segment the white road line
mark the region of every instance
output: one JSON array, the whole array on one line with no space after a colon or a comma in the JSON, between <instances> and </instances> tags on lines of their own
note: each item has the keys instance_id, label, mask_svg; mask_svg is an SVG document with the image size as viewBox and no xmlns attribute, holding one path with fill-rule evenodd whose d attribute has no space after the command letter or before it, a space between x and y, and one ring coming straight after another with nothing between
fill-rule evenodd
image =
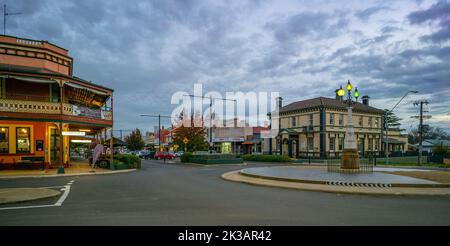
<instances>
[{"instance_id":1,"label":"white road line","mask_svg":"<svg viewBox=\"0 0 450 246\"><path fill-rule=\"evenodd\" d=\"M70 185L65 185L67 186L57 186L60 187L64 187L64 188L60 190L64 190L64 192L55 204L45 205L26 206L10 207L8 207L0 208L0 210L8 210L19 209L36 208L53 207L62 206L63 203L68 196L68 195L70 192Z\"/></svg>"},{"instance_id":2,"label":"white road line","mask_svg":"<svg viewBox=\"0 0 450 246\"><path fill-rule=\"evenodd\" d=\"M55 204L57 206L61 206L64 201L67 197L70 191L70 185L66 185L65 188L65 190L63 194Z\"/></svg>"},{"instance_id":3,"label":"white road line","mask_svg":"<svg viewBox=\"0 0 450 246\"><path fill-rule=\"evenodd\" d=\"M50 204L52 205L42 205L30 206L14 207L8 207L0 208L0 210L8 210L19 209L36 208L51 207L58 206L54 204Z\"/></svg>"}]
</instances>

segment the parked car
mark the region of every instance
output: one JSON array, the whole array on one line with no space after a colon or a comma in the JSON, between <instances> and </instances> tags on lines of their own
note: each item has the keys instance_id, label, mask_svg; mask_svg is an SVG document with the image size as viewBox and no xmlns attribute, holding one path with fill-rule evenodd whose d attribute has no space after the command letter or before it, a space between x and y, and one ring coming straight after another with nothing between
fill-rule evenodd
<instances>
[{"instance_id":1,"label":"parked car","mask_svg":"<svg viewBox=\"0 0 450 246\"><path fill-rule=\"evenodd\" d=\"M163 159L168 159L170 160L175 158L177 157L173 154L166 152L157 152L154 154L154 158L158 160Z\"/></svg>"},{"instance_id":2,"label":"parked car","mask_svg":"<svg viewBox=\"0 0 450 246\"><path fill-rule=\"evenodd\" d=\"M143 156L144 159L153 159L155 155L156 152L154 151L146 151L148 152L144 155Z\"/></svg>"},{"instance_id":3,"label":"parked car","mask_svg":"<svg viewBox=\"0 0 450 246\"><path fill-rule=\"evenodd\" d=\"M175 153L176 158L177 157L181 157L184 153L184 151L179 151Z\"/></svg>"}]
</instances>

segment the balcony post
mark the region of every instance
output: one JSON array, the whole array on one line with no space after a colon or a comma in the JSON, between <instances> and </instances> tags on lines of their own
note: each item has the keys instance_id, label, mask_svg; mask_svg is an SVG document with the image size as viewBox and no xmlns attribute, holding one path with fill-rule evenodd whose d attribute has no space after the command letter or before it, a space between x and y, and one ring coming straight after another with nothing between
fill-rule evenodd
<instances>
[{"instance_id":1,"label":"balcony post","mask_svg":"<svg viewBox=\"0 0 450 246\"><path fill-rule=\"evenodd\" d=\"M62 122L63 110L64 92L64 83L63 81L59 81L60 87L60 119L59 126L60 144L60 160L61 166L64 166L64 141L62 133L63 129L63 120Z\"/></svg>"},{"instance_id":2,"label":"balcony post","mask_svg":"<svg viewBox=\"0 0 450 246\"><path fill-rule=\"evenodd\" d=\"M113 165L113 125L112 123L110 130L110 165ZM113 123L113 95L111 94L110 110L111 112L111 120Z\"/></svg>"}]
</instances>

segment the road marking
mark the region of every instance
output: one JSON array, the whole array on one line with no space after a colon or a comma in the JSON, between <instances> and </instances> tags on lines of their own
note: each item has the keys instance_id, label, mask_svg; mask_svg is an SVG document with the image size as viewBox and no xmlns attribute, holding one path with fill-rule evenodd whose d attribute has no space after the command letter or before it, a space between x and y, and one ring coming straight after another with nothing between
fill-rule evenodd
<instances>
[{"instance_id":1,"label":"road marking","mask_svg":"<svg viewBox=\"0 0 450 246\"><path fill-rule=\"evenodd\" d=\"M70 184L63 186L54 186L57 187L65 187L60 190L65 192L61 195L61 196L56 203L47 205L42 205L26 206L8 207L0 208L0 210L5 210L22 209L35 208L54 207L62 206L63 203L68 196L70 192ZM44 188L46 187L41 187Z\"/></svg>"},{"instance_id":2,"label":"road marking","mask_svg":"<svg viewBox=\"0 0 450 246\"><path fill-rule=\"evenodd\" d=\"M70 185L66 185L65 188L65 190L63 194L55 204L57 206L61 206L64 201L67 197L70 191Z\"/></svg>"}]
</instances>

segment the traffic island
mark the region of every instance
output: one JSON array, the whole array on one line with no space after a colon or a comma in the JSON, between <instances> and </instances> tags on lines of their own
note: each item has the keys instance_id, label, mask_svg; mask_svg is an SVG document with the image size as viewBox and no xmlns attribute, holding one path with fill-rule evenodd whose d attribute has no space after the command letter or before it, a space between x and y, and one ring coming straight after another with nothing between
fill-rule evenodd
<instances>
[{"instance_id":1,"label":"traffic island","mask_svg":"<svg viewBox=\"0 0 450 246\"><path fill-rule=\"evenodd\" d=\"M377 195L450 195L450 183L439 183L434 181L399 175L381 172L375 172L372 174L364 174L355 176L355 174L329 174L325 170L316 168L294 167L283 167L251 168L226 173L222 175L223 179L231 181L240 182L248 184L313 191L354 194Z\"/></svg>"},{"instance_id":2,"label":"traffic island","mask_svg":"<svg viewBox=\"0 0 450 246\"><path fill-rule=\"evenodd\" d=\"M44 188L4 188L0 190L0 204L16 203L36 200L48 198L57 196L61 194L60 191Z\"/></svg>"}]
</instances>

